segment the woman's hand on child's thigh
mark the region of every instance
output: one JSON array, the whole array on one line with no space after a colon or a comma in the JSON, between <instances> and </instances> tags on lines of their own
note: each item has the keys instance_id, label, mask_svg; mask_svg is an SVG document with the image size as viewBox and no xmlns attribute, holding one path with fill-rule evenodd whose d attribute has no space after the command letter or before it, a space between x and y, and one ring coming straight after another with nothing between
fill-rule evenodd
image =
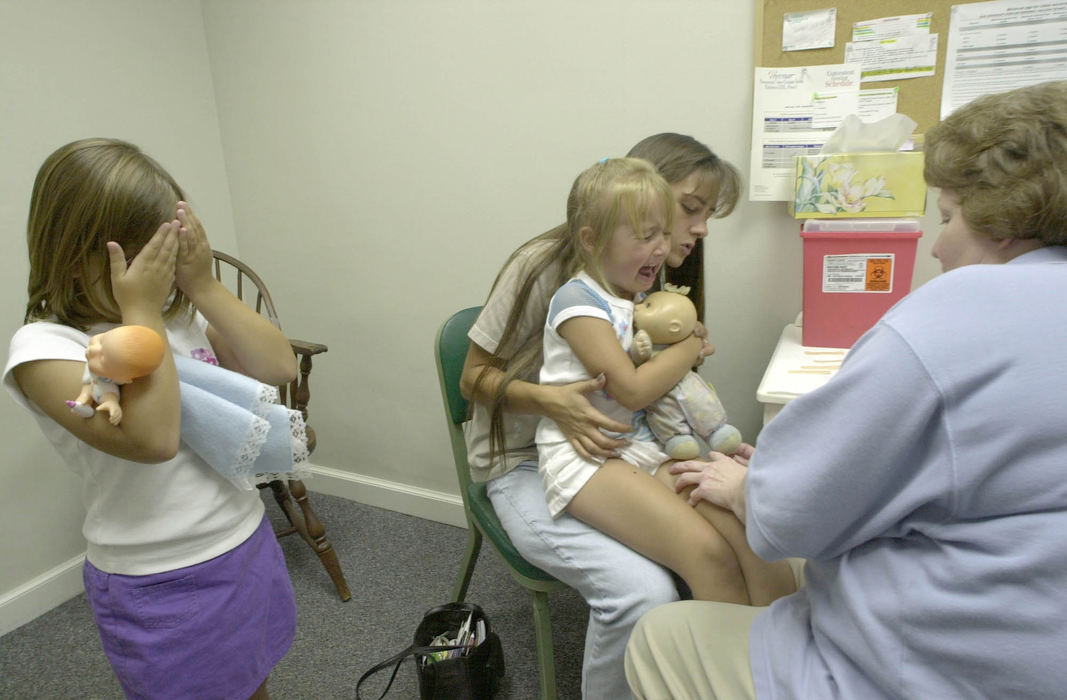
<instances>
[{"instance_id":1,"label":"woman's hand on child's thigh","mask_svg":"<svg viewBox=\"0 0 1067 700\"><path fill-rule=\"evenodd\" d=\"M689 505L695 505L702 499L719 506L733 510L739 518L743 518L743 498L744 478L748 468L728 456L713 451L709 455L709 461L693 460L672 463L669 467L670 473L676 475L675 490L679 493L689 487L694 487L688 498ZM742 512L738 513L735 507L740 505ZM741 504L737 503L740 496Z\"/></svg>"},{"instance_id":2,"label":"woman's hand on child's thigh","mask_svg":"<svg viewBox=\"0 0 1067 700\"><path fill-rule=\"evenodd\" d=\"M176 269L176 279L178 287L187 295L191 296L199 286L212 281L211 266L213 252L201 223L187 202L179 202L177 213L177 217L181 225L178 235L179 246Z\"/></svg>"},{"instance_id":3,"label":"woman's hand on child's thigh","mask_svg":"<svg viewBox=\"0 0 1067 700\"><path fill-rule=\"evenodd\" d=\"M171 293L175 277L175 263L177 255L179 222L175 220L162 223L148 242L128 265L122 248L116 241L107 242L113 295L126 322L132 322L125 316L132 312L145 312L154 318L159 316L164 304Z\"/></svg>"}]
</instances>

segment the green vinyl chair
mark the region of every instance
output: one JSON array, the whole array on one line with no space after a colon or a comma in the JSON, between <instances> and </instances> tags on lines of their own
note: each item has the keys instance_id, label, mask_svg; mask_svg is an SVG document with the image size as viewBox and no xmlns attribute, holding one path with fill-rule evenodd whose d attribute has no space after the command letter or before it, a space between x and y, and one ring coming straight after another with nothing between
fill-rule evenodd
<instances>
[{"instance_id":1,"label":"green vinyl chair","mask_svg":"<svg viewBox=\"0 0 1067 700\"><path fill-rule=\"evenodd\" d=\"M452 595L453 600L460 602L464 600L484 537L502 559L513 578L531 592L542 700L555 700L557 696L550 620L547 594L563 586L558 580L526 561L513 545L497 516L487 495L486 484L471 481L466 445L461 425L468 419L468 403L460 391L460 380L470 341L466 336L482 307L471 307L458 312L445 321L439 330L435 342L435 357L446 417L446 421L468 526L468 543L463 564Z\"/></svg>"}]
</instances>

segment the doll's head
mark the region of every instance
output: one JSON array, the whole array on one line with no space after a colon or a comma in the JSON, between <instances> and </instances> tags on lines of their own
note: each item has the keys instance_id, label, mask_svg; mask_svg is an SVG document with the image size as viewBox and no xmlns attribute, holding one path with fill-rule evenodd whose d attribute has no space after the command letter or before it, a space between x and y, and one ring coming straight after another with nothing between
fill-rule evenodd
<instances>
[{"instance_id":1,"label":"doll's head","mask_svg":"<svg viewBox=\"0 0 1067 700\"><path fill-rule=\"evenodd\" d=\"M98 321L121 321L112 293L106 242L114 241L121 245L128 261L133 259L162 223L176 218L177 202L186 197L175 181L159 164L132 144L113 139L94 138L73 142L58 149L44 161L34 182L27 229L30 269L26 321L52 318L66 325L83 329ZM187 306L179 292L168 316Z\"/></svg>"},{"instance_id":2,"label":"doll's head","mask_svg":"<svg viewBox=\"0 0 1067 700\"><path fill-rule=\"evenodd\" d=\"M92 337L86 352L86 356L90 372L97 376L105 377L119 384L127 384L135 379L152 373L161 363L164 353L163 339L153 330L144 326L132 325L124 325Z\"/></svg>"},{"instance_id":3,"label":"doll's head","mask_svg":"<svg viewBox=\"0 0 1067 700\"><path fill-rule=\"evenodd\" d=\"M663 345L675 343L686 338L693 332L697 319L695 306L683 292L675 291L656 291L634 306L634 327L646 332L654 344Z\"/></svg>"}]
</instances>

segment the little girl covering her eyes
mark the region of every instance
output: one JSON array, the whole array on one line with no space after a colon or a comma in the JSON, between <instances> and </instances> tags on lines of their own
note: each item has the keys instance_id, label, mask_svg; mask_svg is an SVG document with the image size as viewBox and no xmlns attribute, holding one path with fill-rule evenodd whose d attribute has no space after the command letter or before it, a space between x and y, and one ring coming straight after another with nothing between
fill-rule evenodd
<instances>
[{"instance_id":1,"label":"little girl covering her eyes","mask_svg":"<svg viewBox=\"0 0 1067 700\"><path fill-rule=\"evenodd\" d=\"M83 579L105 652L127 696L141 698L266 698L266 676L293 643L296 618L294 597L283 557L253 484L238 485L212 450L190 446L194 431L209 445L247 443L250 424L264 431L263 419L218 396L221 385L239 394L248 382L255 391L292 380L298 367L287 340L278 329L228 292L211 274L212 251L202 227L176 182L161 166L128 142L89 138L63 146L45 160L34 183L28 226L30 269L26 322L12 339L2 382L15 401L29 410L68 466L82 478L87 550ZM66 403L82 382L90 338L119 327L145 326L165 340L159 368L122 386L121 421L109 419L108 410L77 416ZM299 432L288 435L289 420L283 415L277 443L267 440L262 449L292 465L299 448ZM188 406L191 395L215 402L230 412ZM193 375L214 393L186 387Z\"/></svg>"},{"instance_id":2,"label":"little girl covering her eyes","mask_svg":"<svg viewBox=\"0 0 1067 700\"><path fill-rule=\"evenodd\" d=\"M606 159L584 171L574 183L567 203L567 226L577 253L577 268L550 301L543 341L544 362L540 374L541 384L565 384L605 375L604 390L590 394L590 402L606 416L634 427L627 444L619 449L617 458L604 460L583 458L551 419L542 418L537 431L539 465L549 511L555 517L566 511L681 575L697 599L764 605L793 589L792 573L787 563L766 564L749 551L739 522L729 539L673 491L673 482L661 465L669 459L647 426L643 409L671 389L701 359L703 328L636 368L628 353L633 336L634 300L652 287L669 252L674 200L672 189L648 162L636 158Z\"/></svg>"}]
</instances>

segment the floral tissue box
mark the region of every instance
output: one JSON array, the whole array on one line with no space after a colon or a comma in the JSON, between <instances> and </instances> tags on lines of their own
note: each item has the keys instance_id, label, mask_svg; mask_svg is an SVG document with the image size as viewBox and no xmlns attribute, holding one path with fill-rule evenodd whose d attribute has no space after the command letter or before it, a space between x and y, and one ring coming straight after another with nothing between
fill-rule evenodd
<instances>
[{"instance_id":1,"label":"floral tissue box","mask_svg":"<svg viewBox=\"0 0 1067 700\"><path fill-rule=\"evenodd\" d=\"M919 151L897 151L893 152L858 152L795 157L796 169L795 196L788 204L789 214L798 219L815 218L888 217L922 216L925 212L927 188L923 176L923 153Z\"/></svg>"}]
</instances>

